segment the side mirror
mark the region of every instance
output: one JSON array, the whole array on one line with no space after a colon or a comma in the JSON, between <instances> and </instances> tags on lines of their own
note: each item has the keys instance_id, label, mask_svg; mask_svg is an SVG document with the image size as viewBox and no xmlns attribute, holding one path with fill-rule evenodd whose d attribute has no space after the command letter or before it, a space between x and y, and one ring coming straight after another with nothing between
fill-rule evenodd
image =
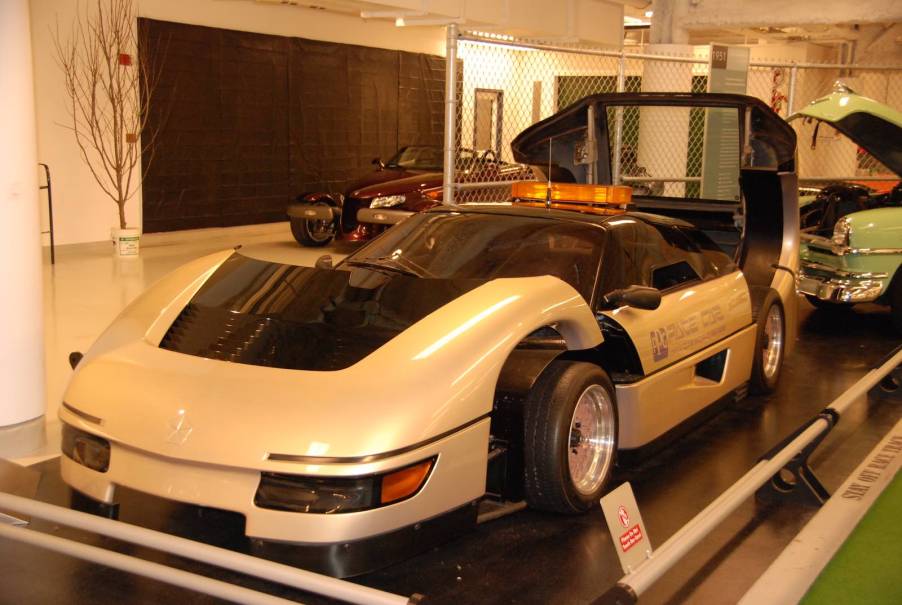
<instances>
[{"instance_id":1,"label":"side mirror","mask_svg":"<svg viewBox=\"0 0 902 605\"><path fill-rule=\"evenodd\" d=\"M635 308L647 310L656 310L660 305L662 299L659 289L637 285L633 285L627 288L611 291L602 298L602 308L608 309L626 305Z\"/></svg>"},{"instance_id":2,"label":"side mirror","mask_svg":"<svg viewBox=\"0 0 902 605\"><path fill-rule=\"evenodd\" d=\"M383 170L385 166L381 159L377 157L372 160L372 165L377 166L379 170Z\"/></svg>"},{"instance_id":3,"label":"side mirror","mask_svg":"<svg viewBox=\"0 0 902 605\"><path fill-rule=\"evenodd\" d=\"M315 262L315 268L320 269L324 269L329 270L333 269L333 260L331 255L326 254L319 257Z\"/></svg>"}]
</instances>

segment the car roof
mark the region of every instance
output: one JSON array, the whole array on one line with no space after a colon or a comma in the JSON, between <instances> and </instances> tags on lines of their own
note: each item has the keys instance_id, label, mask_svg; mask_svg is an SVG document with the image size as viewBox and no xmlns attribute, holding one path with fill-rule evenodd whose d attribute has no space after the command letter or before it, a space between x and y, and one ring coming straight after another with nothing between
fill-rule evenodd
<instances>
[{"instance_id":1,"label":"car roof","mask_svg":"<svg viewBox=\"0 0 902 605\"><path fill-rule=\"evenodd\" d=\"M692 224L682 220L655 214L628 210L624 212L611 215L602 215L590 212L584 212L551 208L550 209L514 204L489 204L469 203L460 205L442 205L431 208L427 212L434 213L449 212L454 213L485 214L501 216L518 216L568 222L577 222L595 225L607 229L615 228L626 223L621 219L628 218L638 219L649 224L663 226L678 226L688 228L695 228Z\"/></svg>"}]
</instances>

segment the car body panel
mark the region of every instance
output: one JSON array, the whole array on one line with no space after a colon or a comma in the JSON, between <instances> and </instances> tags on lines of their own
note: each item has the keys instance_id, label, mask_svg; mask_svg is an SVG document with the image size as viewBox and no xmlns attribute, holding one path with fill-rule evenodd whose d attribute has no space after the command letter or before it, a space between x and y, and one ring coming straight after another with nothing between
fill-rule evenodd
<instances>
[{"instance_id":1,"label":"car body panel","mask_svg":"<svg viewBox=\"0 0 902 605\"><path fill-rule=\"evenodd\" d=\"M93 357L74 375L66 394L66 405L103 420L101 436L156 454L196 462L216 461L227 466L272 469L266 461L271 454L353 459L411 446L460 427L490 412L498 375L509 353L526 335L540 327L554 323L571 348L582 349L599 345L603 338L594 317L579 293L555 277L494 279L433 312L351 367L330 373L262 367L185 355L161 349L133 330L143 323L127 310L107 333L128 329L131 337ZM174 424L185 418L194 428L184 440L170 439ZM123 393L129 393L130 404L141 414L117 414ZM415 402L425 399L442 404L422 407ZM247 439L247 435L267 435L265 440ZM71 412L64 410L61 417L69 423ZM298 393L304 393L304 405L298 405Z\"/></svg>"},{"instance_id":2,"label":"car body panel","mask_svg":"<svg viewBox=\"0 0 902 605\"><path fill-rule=\"evenodd\" d=\"M371 463L314 465L292 462L279 462L272 465L277 472L304 475L320 474L328 476L368 474L399 468L437 455L436 463L424 487L413 497L390 506L338 515L306 514L260 508L254 505L254 496L260 481L260 470L217 464L197 463L160 455L113 441L110 469L105 473L93 471L65 456L61 456L61 474L66 483L96 500L111 503L115 498L115 488L119 485L167 499L242 513L246 519L245 533L250 537L303 544L333 544L362 539L434 517L477 499L485 490L486 446L490 421L486 418L454 434L401 455ZM63 421L77 425L79 421L67 415ZM95 433L97 427L83 427Z\"/></svg>"},{"instance_id":3,"label":"car body panel","mask_svg":"<svg viewBox=\"0 0 902 605\"><path fill-rule=\"evenodd\" d=\"M751 305L748 286L741 272L737 272L712 280L689 285L662 296L661 306L653 313L625 306L605 313L614 319L631 334L642 364L645 374L651 374L719 341L752 324Z\"/></svg>"},{"instance_id":4,"label":"car body panel","mask_svg":"<svg viewBox=\"0 0 902 605\"><path fill-rule=\"evenodd\" d=\"M902 113L886 105L843 88L813 101L788 118L788 122L803 117L826 122L868 151L872 155L896 174L902 173L902 150L896 146L884 146L880 143L897 140L902 126ZM866 122L855 118L864 115L874 119Z\"/></svg>"},{"instance_id":5,"label":"car body panel","mask_svg":"<svg viewBox=\"0 0 902 605\"><path fill-rule=\"evenodd\" d=\"M755 348L755 325L747 325L735 333L635 383L616 385L619 427L618 438L619 447L626 450L644 447L704 409L713 402L731 393L749 380ZM723 351L727 352L723 374L720 380L712 380L699 375L697 364Z\"/></svg>"},{"instance_id":6,"label":"car body panel","mask_svg":"<svg viewBox=\"0 0 902 605\"><path fill-rule=\"evenodd\" d=\"M866 183L868 189L860 188L862 198L870 197L870 201L857 202L866 206L877 203L889 205L844 214L840 218L848 228L847 242L842 245L834 244L830 237L805 234L805 244L800 248L801 266L799 288L802 293L820 300L837 303L887 302L889 288L902 265L902 208L898 204L898 182L879 183L881 190L872 190L873 182ZM828 123L862 147L897 175L902 167L902 149L899 145L902 122L902 113L871 99L856 94L840 85L836 91L811 103L788 119L808 118ZM859 114L873 118L867 122L853 119Z\"/></svg>"}]
</instances>

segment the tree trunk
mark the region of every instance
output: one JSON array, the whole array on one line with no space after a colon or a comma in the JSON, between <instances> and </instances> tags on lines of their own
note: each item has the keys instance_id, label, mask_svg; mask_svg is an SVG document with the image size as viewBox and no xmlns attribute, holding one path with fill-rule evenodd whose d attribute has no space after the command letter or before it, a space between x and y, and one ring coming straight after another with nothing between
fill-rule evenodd
<instances>
[{"instance_id":1,"label":"tree trunk","mask_svg":"<svg viewBox=\"0 0 902 605\"><path fill-rule=\"evenodd\" d=\"M124 210L125 206L125 200L121 200L117 202L119 218L120 228L125 229L127 228Z\"/></svg>"}]
</instances>

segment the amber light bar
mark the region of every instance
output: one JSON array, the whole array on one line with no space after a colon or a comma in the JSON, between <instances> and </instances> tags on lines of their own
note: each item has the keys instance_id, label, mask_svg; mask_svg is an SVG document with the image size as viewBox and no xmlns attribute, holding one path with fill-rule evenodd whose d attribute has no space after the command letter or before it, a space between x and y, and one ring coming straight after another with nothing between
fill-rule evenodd
<instances>
[{"instance_id":1,"label":"amber light bar","mask_svg":"<svg viewBox=\"0 0 902 605\"><path fill-rule=\"evenodd\" d=\"M612 185L600 185L565 183L549 183L533 181L521 181L512 184L512 197L516 200L563 202L591 204L618 205L626 205L631 203L632 188L628 186Z\"/></svg>"}]
</instances>

